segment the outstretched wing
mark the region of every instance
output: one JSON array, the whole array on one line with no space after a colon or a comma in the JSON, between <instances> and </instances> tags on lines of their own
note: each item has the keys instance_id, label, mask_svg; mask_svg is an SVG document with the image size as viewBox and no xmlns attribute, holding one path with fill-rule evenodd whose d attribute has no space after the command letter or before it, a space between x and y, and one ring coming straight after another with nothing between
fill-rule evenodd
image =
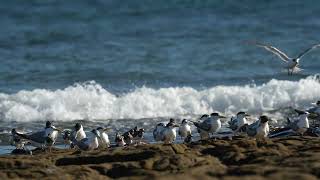
<instances>
[{"instance_id":1,"label":"outstretched wing","mask_svg":"<svg viewBox=\"0 0 320 180\"><path fill-rule=\"evenodd\" d=\"M290 59L287 55L278 49L272 46L267 45L265 44L254 42L255 45L259 47L263 47L264 48L270 52L271 52L276 55L282 60L286 62L288 62Z\"/></svg>"},{"instance_id":2,"label":"outstretched wing","mask_svg":"<svg viewBox=\"0 0 320 180\"><path fill-rule=\"evenodd\" d=\"M307 49L298 55L296 59L298 59L302 57L309 52L314 49L318 47L320 47L320 44L315 44L317 45L314 45L311 47Z\"/></svg>"}]
</instances>

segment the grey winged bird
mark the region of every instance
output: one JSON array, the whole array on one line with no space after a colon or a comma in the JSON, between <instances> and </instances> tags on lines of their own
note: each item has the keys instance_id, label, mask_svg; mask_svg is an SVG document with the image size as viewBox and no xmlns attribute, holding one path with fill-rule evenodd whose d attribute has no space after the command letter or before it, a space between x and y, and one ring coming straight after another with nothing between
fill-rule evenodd
<instances>
[{"instance_id":1,"label":"grey winged bird","mask_svg":"<svg viewBox=\"0 0 320 180\"><path fill-rule=\"evenodd\" d=\"M246 126L246 131L248 135L252 137L263 138L267 137L269 133L269 127L268 123L269 119L268 117L263 115L264 116L260 116L259 120L251 124Z\"/></svg>"},{"instance_id":2,"label":"grey winged bird","mask_svg":"<svg viewBox=\"0 0 320 180\"><path fill-rule=\"evenodd\" d=\"M74 146L76 146L81 150L85 150L85 151L89 150L93 150L98 148L99 146L98 137L99 139L101 138L100 133L98 130L94 129L90 132L94 133L92 137L87 137L80 140L78 141L74 136L71 140Z\"/></svg>"},{"instance_id":3,"label":"grey winged bird","mask_svg":"<svg viewBox=\"0 0 320 180\"><path fill-rule=\"evenodd\" d=\"M225 118L225 117L220 115L217 113L211 113L210 117L205 116L207 115L203 115L200 119L204 118L202 117L206 117L208 118L205 118L203 122L197 123L199 122L194 122L194 125L197 127L201 137L202 138L201 132L202 133L206 132L209 136L209 133L214 133L218 132L221 127L221 123L220 118Z\"/></svg>"},{"instance_id":4,"label":"grey winged bird","mask_svg":"<svg viewBox=\"0 0 320 180\"><path fill-rule=\"evenodd\" d=\"M158 123L153 131L153 136L155 141L161 141L162 139L163 134L160 132L164 131L162 130L165 129L165 124L163 123Z\"/></svg>"},{"instance_id":5,"label":"grey winged bird","mask_svg":"<svg viewBox=\"0 0 320 180\"><path fill-rule=\"evenodd\" d=\"M57 138L58 134L59 131L60 133L60 130L54 127L50 121L47 121L44 130L28 134L25 134L17 132L16 129L12 129L11 134L12 132L12 135L16 136L22 139L27 140L31 143L31 145L42 148L45 146L51 147L55 142Z\"/></svg>"},{"instance_id":6,"label":"grey winged bird","mask_svg":"<svg viewBox=\"0 0 320 180\"><path fill-rule=\"evenodd\" d=\"M256 45L256 46L261 47L272 53L276 55L283 61L286 63L285 67L288 71L288 75L292 75L294 71L297 71L302 70L298 67L299 65L300 59L309 52L314 49L318 47L320 47L320 44L316 44L306 49L297 56L295 58L291 58L289 57L283 52L276 48L272 46L260 43L254 42L252 43Z\"/></svg>"},{"instance_id":7,"label":"grey winged bird","mask_svg":"<svg viewBox=\"0 0 320 180\"><path fill-rule=\"evenodd\" d=\"M309 127L309 123L308 116L310 113L308 112L295 109L295 110L298 114L298 119L294 121L294 120L287 119L288 121L288 126L294 131L301 135L302 135L306 132Z\"/></svg>"}]
</instances>

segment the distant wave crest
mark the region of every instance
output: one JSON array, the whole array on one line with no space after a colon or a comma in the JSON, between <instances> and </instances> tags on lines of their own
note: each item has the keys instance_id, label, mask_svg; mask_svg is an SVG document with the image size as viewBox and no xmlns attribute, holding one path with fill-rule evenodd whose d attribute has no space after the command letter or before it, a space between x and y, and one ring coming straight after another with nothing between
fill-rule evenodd
<instances>
[{"instance_id":1,"label":"distant wave crest","mask_svg":"<svg viewBox=\"0 0 320 180\"><path fill-rule=\"evenodd\" d=\"M0 93L0 119L6 121L31 121L54 120L65 121L83 119L87 120L104 119L114 119L133 118L131 119L162 117L175 117L183 115L195 115L217 111L227 114L233 114L240 110L243 110L257 113L268 110L291 106L295 107L307 105L311 102L320 99L320 83L316 76L312 76L295 82L274 79L265 84L260 85L230 86L217 86L201 90L197 90L190 87L175 87L155 89L146 87L137 88L131 92L117 96L111 93L100 85L92 81L67 87L68 88L56 90L38 89L30 91L22 90L15 94L10 94Z\"/></svg>"}]
</instances>

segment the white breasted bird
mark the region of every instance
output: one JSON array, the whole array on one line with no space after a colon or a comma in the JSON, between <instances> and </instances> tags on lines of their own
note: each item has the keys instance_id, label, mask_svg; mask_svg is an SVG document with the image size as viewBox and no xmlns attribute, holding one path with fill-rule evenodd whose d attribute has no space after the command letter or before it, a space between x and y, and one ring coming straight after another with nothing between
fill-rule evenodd
<instances>
[{"instance_id":1,"label":"white breasted bird","mask_svg":"<svg viewBox=\"0 0 320 180\"><path fill-rule=\"evenodd\" d=\"M75 137L72 137L72 140L71 140L74 146L77 146L80 150L84 150L87 151L97 149L99 146L98 137L100 140L100 132L98 130L94 129L91 132L92 134L93 135L82 139L78 141Z\"/></svg>"},{"instance_id":2,"label":"white breasted bird","mask_svg":"<svg viewBox=\"0 0 320 180\"><path fill-rule=\"evenodd\" d=\"M309 127L309 123L308 116L310 113L306 111L303 111L295 109L295 110L298 114L298 119L294 121L293 121L288 118L288 126L293 130L299 134L302 135L307 131Z\"/></svg>"},{"instance_id":3,"label":"white breasted bird","mask_svg":"<svg viewBox=\"0 0 320 180\"><path fill-rule=\"evenodd\" d=\"M155 141L157 142L162 140L163 139L162 135L163 136L162 132L165 128L165 124L163 123L158 123L153 131L153 136Z\"/></svg>"},{"instance_id":4,"label":"white breasted bird","mask_svg":"<svg viewBox=\"0 0 320 180\"><path fill-rule=\"evenodd\" d=\"M100 139L100 146L103 148L110 147L110 142L109 137L107 133L107 132L109 129L110 128L106 128L98 127L97 129L100 133L101 138Z\"/></svg>"},{"instance_id":5,"label":"white breasted bird","mask_svg":"<svg viewBox=\"0 0 320 180\"><path fill-rule=\"evenodd\" d=\"M58 136L58 133L60 130L54 127L50 121L47 121L44 130L32 133L24 134L18 132L14 129L13 128L11 132L13 136L16 136L22 139L29 141L33 146L43 148L44 146L48 147L52 147L54 144Z\"/></svg>"},{"instance_id":6,"label":"white breasted bird","mask_svg":"<svg viewBox=\"0 0 320 180\"><path fill-rule=\"evenodd\" d=\"M191 136L192 138L191 132L191 128L186 119L183 119L179 128L178 133L181 137L182 138L185 140L183 141L187 143L191 141Z\"/></svg>"},{"instance_id":7,"label":"white breasted bird","mask_svg":"<svg viewBox=\"0 0 320 180\"><path fill-rule=\"evenodd\" d=\"M175 128L180 126L176 125L174 119L170 119L170 121L164 128L160 133L162 134L162 138L161 142L162 141L166 144L170 144L174 142L176 138L176 130Z\"/></svg>"},{"instance_id":8,"label":"white breasted bird","mask_svg":"<svg viewBox=\"0 0 320 180\"><path fill-rule=\"evenodd\" d=\"M248 124L247 121L246 117L249 116L246 112L241 111L239 112L238 112L235 118L231 118L231 121L228 122L230 126L230 127L234 132L235 133L244 131L243 127Z\"/></svg>"},{"instance_id":9,"label":"white breasted bird","mask_svg":"<svg viewBox=\"0 0 320 180\"><path fill-rule=\"evenodd\" d=\"M199 120L202 122L193 122L194 124L197 128L197 130L200 136L201 140L207 139L209 138L209 134L208 131L205 130L201 128L201 123L207 119L208 117L209 119L209 115L207 114L205 114L201 116Z\"/></svg>"},{"instance_id":10,"label":"white breasted bird","mask_svg":"<svg viewBox=\"0 0 320 180\"><path fill-rule=\"evenodd\" d=\"M221 123L220 118L224 118L226 117L218 114L220 113L211 113L210 117L209 117L206 119L201 123L194 123L195 126L200 129L204 131L205 131L210 134L211 133L217 133L221 127Z\"/></svg>"},{"instance_id":11,"label":"white breasted bird","mask_svg":"<svg viewBox=\"0 0 320 180\"><path fill-rule=\"evenodd\" d=\"M298 67L299 65L300 59L306 54L312 50L318 47L320 47L320 44L316 44L306 49L297 56L295 58L291 58L289 57L283 52L276 48L272 46L260 43L254 42L253 44L257 45L256 46L265 48L267 51L271 52L276 55L283 61L286 63L285 67L288 71L288 75L292 75L294 71L298 71L302 70Z\"/></svg>"},{"instance_id":12,"label":"white breasted bird","mask_svg":"<svg viewBox=\"0 0 320 180\"><path fill-rule=\"evenodd\" d=\"M84 132L82 124L78 123L76 123L74 127L74 129L72 133L72 136L75 137L76 140L79 141L82 139L86 138L87 137L85 131Z\"/></svg>"},{"instance_id":13,"label":"white breasted bird","mask_svg":"<svg viewBox=\"0 0 320 180\"><path fill-rule=\"evenodd\" d=\"M263 115L264 116L260 116L259 120L247 126L246 127L246 131L249 136L259 138L264 138L268 137L269 133L269 123L268 125L269 118L267 116Z\"/></svg>"}]
</instances>

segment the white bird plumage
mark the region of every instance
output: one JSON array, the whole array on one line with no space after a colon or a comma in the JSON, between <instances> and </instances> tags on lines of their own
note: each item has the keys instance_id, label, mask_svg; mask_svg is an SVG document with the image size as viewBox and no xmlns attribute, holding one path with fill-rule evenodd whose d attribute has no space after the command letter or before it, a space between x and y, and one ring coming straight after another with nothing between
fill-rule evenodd
<instances>
[{"instance_id":1,"label":"white bird plumage","mask_svg":"<svg viewBox=\"0 0 320 180\"><path fill-rule=\"evenodd\" d=\"M299 115L298 114L298 119L294 121L293 121L288 118L289 127L296 132L301 135L302 135L307 131L309 127L309 123L308 116L310 113L308 112L295 109L295 110Z\"/></svg>"},{"instance_id":2,"label":"white bird plumage","mask_svg":"<svg viewBox=\"0 0 320 180\"><path fill-rule=\"evenodd\" d=\"M189 125L187 120L185 119L184 119L181 124L179 128L178 133L181 137L185 139L186 138L191 135L191 129L190 125Z\"/></svg>"},{"instance_id":3,"label":"white bird plumage","mask_svg":"<svg viewBox=\"0 0 320 180\"><path fill-rule=\"evenodd\" d=\"M292 75L294 71L298 71L302 70L298 67L299 65L300 59L309 52L314 49L320 47L320 44L316 44L305 50L297 56L298 57L292 58L288 57L285 53L276 48L272 46L261 43L255 42L252 43L256 45L256 46L261 47L274 54L278 56L281 60L285 62L286 64L285 68L288 70L288 75Z\"/></svg>"},{"instance_id":4,"label":"white bird plumage","mask_svg":"<svg viewBox=\"0 0 320 180\"><path fill-rule=\"evenodd\" d=\"M101 127L98 127L97 129L100 133L101 138L100 139L100 144L102 148L110 147L110 142L108 134L105 132L109 129L105 129Z\"/></svg>"}]
</instances>

